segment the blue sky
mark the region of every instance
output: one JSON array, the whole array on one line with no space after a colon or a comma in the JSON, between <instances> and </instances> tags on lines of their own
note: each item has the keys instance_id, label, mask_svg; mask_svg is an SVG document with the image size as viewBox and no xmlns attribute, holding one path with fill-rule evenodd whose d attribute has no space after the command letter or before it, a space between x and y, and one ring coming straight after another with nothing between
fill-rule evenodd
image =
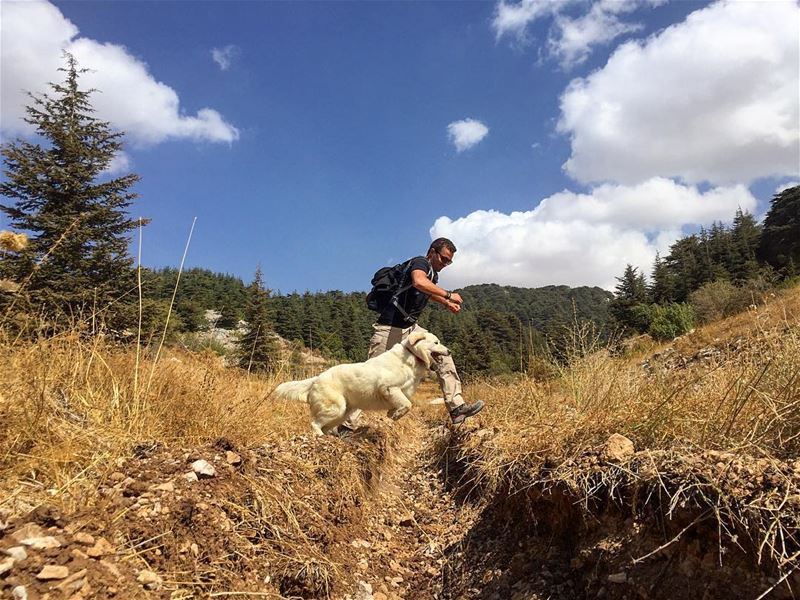
<instances>
[{"instance_id":1,"label":"blue sky","mask_svg":"<svg viewBox=\"0 0 800 600\"><path fill-rule=\"evenodd\" d=\"M441 274L448 287L487 282L528 286L556 284L612 286L627 262L649 269L654 254L699 225L730 219L739 205L761 216L775 190L800 179L798 108L798 5L794 2L664 2L660 0L524 1L517 3L465 2L296 3L282 2L2 2L2 140L31 135L19 120L25 100L20 90L42 91L56 77L62 47L92 70L85 81L102 92L95 97L99 115L128 133L118 172L134 171L142 177L132 215L153 219L143 232L143 263L149 266L178 265L193 217L198 217L186 263L250 279L260 263L268 286L278 290L365 290L375 269L424 252L433 236L446 235L459 247L455 263Z\"/></svg>"}]
</instances>

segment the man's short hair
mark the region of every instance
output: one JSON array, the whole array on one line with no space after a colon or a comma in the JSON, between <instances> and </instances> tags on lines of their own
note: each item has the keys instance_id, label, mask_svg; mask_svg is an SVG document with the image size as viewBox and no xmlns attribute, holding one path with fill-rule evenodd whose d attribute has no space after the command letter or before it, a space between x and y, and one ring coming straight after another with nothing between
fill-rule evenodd
<instances>
[{"instance_id":1,"label":"man's short hair","mask_svg":"<svg viewBox=\"0 0 800 600\"><path fill-rule=\"evenodd\" d=\"M448 248L453 254L458 250L452 241L446 238L441 237L434 240L429 247L429 251L434 250L438 252L444 248Z\"/></svg>"}]
</instances>

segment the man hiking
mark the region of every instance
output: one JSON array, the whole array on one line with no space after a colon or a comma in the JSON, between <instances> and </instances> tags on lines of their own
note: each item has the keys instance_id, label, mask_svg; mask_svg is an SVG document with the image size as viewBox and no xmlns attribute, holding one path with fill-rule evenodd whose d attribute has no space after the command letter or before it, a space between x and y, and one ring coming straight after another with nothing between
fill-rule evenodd
<instances>
[{"instance_id":1,"label":"man hiking","mask_svg":"<svg viewBox=\"0 0 800 600\"><path fill-rule=\"evenodd\" d=\"M393 268L400 271L396 290L390 300L383 306L378 308L380 313L374 325L369 347L369 358L379 355L407 338L412 331L424 330L416 322L429 300L434 300L456 314L461 311L462 299L458 293L445 290L437 285L439 272L452 263L456 248L451 240L439 237L431 243L426 256L417 256ZM481 399L467 405L462 396L461 383L452 356L436 356L433 368L436 374L453 424L461 424L466 418L477 414L485 405ZM340 433L355 430L361 410L355 412L339 428Z\"/></svg>"}]
</instances>

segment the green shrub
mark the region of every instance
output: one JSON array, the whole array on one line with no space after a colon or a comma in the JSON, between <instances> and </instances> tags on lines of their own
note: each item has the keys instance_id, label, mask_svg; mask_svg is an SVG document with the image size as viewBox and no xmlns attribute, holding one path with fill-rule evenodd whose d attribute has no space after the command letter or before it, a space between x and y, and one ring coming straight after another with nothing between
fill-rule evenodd
<instances>
[{"instance_id":1,"label":"green shrub","mask_svg":"<svg viewBox=\"0 0 800 600\"><path fill-rule=\"evenodd\" d=\"M655 304L637 304L630 307L628 311L628 324L638 332L643 333L648 331L659 306Z\"/></svg>"},{"instance_id":2,"label":"green shrub","mask_svg":"<svg viewBox=\"0 0 800 600\"><path fill-rule=\"evenodd\" d=\"M751 302L751 295L747 290L735 286L727 280L717 280L705 284L690 294L689 300L699 323L705 323L714 321L741 311L747 308Z\"/></svg>"},{"instance_id":3,"label":"green shrub","mask_svg":"<svg viewBox=\"0 0 800 600\"><path fill-rule=\"evenodd\" d=\"M662 341L666 341L671 340L690 331L692 329L694 321L694 315L691 305L685 303L662 306L658 305L654 306L654 315L648 333L655 339Z\"/></svg>"}]
</instances>

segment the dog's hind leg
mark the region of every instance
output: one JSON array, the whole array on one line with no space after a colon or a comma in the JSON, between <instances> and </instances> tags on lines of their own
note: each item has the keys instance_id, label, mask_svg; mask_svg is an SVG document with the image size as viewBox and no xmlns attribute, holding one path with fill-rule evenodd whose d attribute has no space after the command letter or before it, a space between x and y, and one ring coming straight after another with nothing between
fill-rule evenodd
<instances>
[{"instance_id":1,"label":"dog's hind leg","mask_svg":"<svg viewBox=\"0 0 800 600\"><path fill-rule=\"evenodd\" d=\"M314 398L313 391L309 398L309 404L312 414L312 429L316 435L328 434L337 426L342 423L345 419L347 405L344 397L340 395L333 396L329 394L324 397L320 397Z\"/></svg>"},{"instance_id":2,"label":"dog's hind leg","mask_svg":"<svg viewBox=\"0 0 800 600\"><path fill-rule=\"evenodd\" d=\"M412 408L412 404L399 388L388 388L385 398L392 408L392 409L388 411L387 415L394 420L398 420L408 412Z\"/></svg>"}]
</instances>

